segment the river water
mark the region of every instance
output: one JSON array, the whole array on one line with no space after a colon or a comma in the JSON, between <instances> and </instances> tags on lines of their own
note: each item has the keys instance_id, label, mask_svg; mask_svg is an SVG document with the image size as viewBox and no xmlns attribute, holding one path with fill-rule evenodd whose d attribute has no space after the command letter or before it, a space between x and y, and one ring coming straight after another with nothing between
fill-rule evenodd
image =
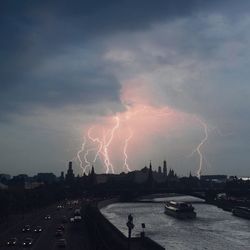
<instances>
[{"instance_id":1,"label":"river water","mask_svg":"<svg viewBox=\"0 0 250 250\"><path fill-rule=\"evenodd\" d=\"M203 249L216 250L250 250L250 221L233 216L230 212L226 212L214 206L199 203L199 199L193 197L183 196L177 196L179 197L160 198L154 200L158 201L162 201L162 203L117 203L109 205L101 210L104 215L118 228L127 236L127 226L126 228L127 217L129 213L133 214L135 227L132 235L137 236L142 230L141 223L145 223L146 227L145 231L146 235L162 245L167 249L176 250L199 250ZM166 200L192 201L197 213L197 218L193 220L183 221L164 214L164 201Z\"/></svg>"}]
</instances>

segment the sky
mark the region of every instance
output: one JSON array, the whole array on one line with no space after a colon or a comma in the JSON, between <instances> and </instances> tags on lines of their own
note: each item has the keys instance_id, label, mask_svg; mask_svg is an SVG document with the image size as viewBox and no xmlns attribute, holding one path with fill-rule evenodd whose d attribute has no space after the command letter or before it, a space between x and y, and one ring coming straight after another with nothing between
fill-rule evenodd
<instances>
[{"instance_id":1,"label":"sky","mask_svg":"<svg viewBox=\"0 0 250 250\"><path fill-rule=\"evenodd\" d=\"M156 1L142 0L70 1L62 0L54 1L12 0L1 1L0 16L1 33L0 46L0 172L15 175L21 173L33 175L39 172L53 172L57 174L67 169L68 161L73 161L74 172L81 175L84 171L88 172L92 163L98 173L117 173L140 169L151 162L154 169L161 165L163 160L181 176L189 174L222 174L244 176L250 176L250 83L250 2L246 0L189 0L160 0Z\"/></svg>"}]
</instances>

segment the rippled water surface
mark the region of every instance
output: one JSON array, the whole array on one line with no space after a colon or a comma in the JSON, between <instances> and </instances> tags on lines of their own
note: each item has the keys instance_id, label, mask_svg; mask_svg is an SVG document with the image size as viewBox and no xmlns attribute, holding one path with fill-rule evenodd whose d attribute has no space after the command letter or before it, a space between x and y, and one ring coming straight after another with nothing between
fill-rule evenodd
<instances>
[{"instance_id":1,"label":"rippled water surface","mask_svg":"<svg viewBox=\"0 0 250 250\"><path fill-rule=\"evenodd\" d=\"M133 213L135 227L133 231L133 235L138 235L141 231L141 223L145 223L147 227L145 231L147 235L162 245L167 249L182 250L198 250L202 249L221 250L250 250L250 221L232 216L230 212L226 212L214 206L205 204L193 203L197 214L196 220L182 221L164 214L164 203L115 203L117 204L112 204L102 209L102 213L116 226L125 234L127 235L127 226L126 228L127 217L129 213ZM175 200L182 200L196 202L197 199L190 197L180 197L155 199L158 201L163 201L168 199Z\"/></svg>"}]
</instances>

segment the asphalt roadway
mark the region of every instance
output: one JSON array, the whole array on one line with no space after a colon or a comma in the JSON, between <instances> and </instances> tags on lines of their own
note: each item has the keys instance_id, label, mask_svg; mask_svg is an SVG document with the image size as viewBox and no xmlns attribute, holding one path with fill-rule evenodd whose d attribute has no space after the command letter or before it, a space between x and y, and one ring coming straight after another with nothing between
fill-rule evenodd
<instances>
[{"instance_id":1,"label":"asphalt roadway","mask_svg":"<svg viewBox=\"0 0 250 250\"><path fill-rule=\"evenodd\" d=\"M69 219L74 216L73 215L75 207L71 209L69 206L65 206L65 208L57 209L57 205L55 205L41 210L26 216L22 221L18 221L12 226L5 230L1 230L0 235L0 250L21 250L25 249L40 250L51 250L60 249L57 244L58 239L62 238L66 239L67 244L65 248L61 249L74 250L92 250L91 245L89 239L87 230L83 220L80 222L76 222L72 223ZM30 237L34 239L32 246L28 247L23 247L22 242L25 237ZM55 234L57 227L62 224L64 225L65 229L62 237L57 238ZM15 246L6 246L7 239L14 237L18 238L18 244ZM31 232L22 232L24 225L31 225ZM33 231L36 226L41 226L43 230L39 233ZM63 224L62 221L62 216L66 216L67 222ZM51 220L45 220L45 215L51 215Z\"/></svg>"}]
</instances>

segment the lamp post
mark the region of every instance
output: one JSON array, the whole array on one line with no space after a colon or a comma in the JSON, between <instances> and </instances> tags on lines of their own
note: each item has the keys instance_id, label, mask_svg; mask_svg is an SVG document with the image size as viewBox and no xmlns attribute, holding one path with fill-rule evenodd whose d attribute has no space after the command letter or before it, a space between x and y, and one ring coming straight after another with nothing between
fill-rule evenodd
<instances>
[{"instance_id":1,"label":"lamp post","mask_svg":"<svg viewBox=\"0 0 250 250\"><path fill-rule=\"evenodd\" d=\"M141 238L144 238L145 236L145 231L144 230L146 226L145 227L145 223L142 223L141 225L142 227Z\"/></svg>"},{"instance_id":2,"label":"lamp post","mask_svg":"<svg viewBox=\"0 0 250 250\"><path fill-rule=\"evenodd\" d=\"M128 220L126 224L128 228L128 249L130 250L130 243L132 230L134 227L133 221L133 217L130 213L128 216Z\"/></svg>"}]
</instances>

